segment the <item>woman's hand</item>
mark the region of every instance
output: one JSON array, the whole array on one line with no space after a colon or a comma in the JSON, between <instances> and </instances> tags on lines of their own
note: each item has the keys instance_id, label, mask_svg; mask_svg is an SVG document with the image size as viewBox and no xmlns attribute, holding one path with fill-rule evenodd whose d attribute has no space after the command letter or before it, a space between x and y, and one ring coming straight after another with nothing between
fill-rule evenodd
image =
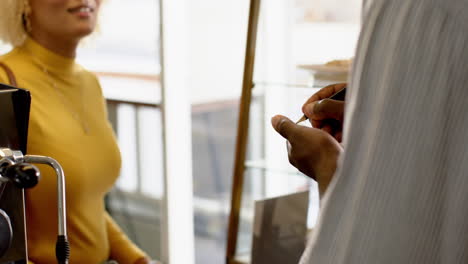
<instances>
[{"instance_id":1,"label":"woman's hand","mask_svg":"<svg viewBox=\"0 0 468 264\"><path fill-rule=\"evenodd\" d=\"M327 86L323 88L308 99L302 108L304 115L308 117L313 127L320 129L331 135L341 143L342 137L342 127L344 116L344 101L334 100L328 98L347 86L346 82ZM334 122L330 122L331 119Z\"/></svg>"},{"instance_id":2,"label":"woman's hand","mask_svg":"<svg viewBox=\"0 0 468 264\"><path fill-rule=\"evenodd\" d=\"M284 116L274 116L271 121L273 128L282 136L287 139L289 162L301 172L317 181L320 195L324 194L333 176L336 169L338 158L342 150L341 145L330 135L319 129L306 127L296 124Z\"/></svg>"}]
</instances>

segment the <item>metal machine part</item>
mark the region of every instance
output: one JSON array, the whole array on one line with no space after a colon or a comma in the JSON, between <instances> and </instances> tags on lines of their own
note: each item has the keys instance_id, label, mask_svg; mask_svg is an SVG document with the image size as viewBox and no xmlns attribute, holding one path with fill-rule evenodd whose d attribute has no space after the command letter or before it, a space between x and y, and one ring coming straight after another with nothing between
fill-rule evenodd
<instances>
[{"instance_id":1,"label":"metal machine part","mask_svg":"<svg viewBox=\"0 0 468 264\"><path fill-rule=\"evenodd\" d=\"M59 264L67 264L68 262L70 252L68 240L67 236L66 221L65 185L65 179L63 170L60 164L54 159L49 157L33 155L23 155L21 151L17 151L6 148L0 148L0 181L11 181L21 188L29 188L33 187L38 183L40 174L38 168L28 163L41 164L45 164L51 166L54 170L57 176L58 219L58 236L56 244L56 256Z\"/></svg>"},{"instance_id":2,"label":"metal machine part","mask_svg":"<svg viewBox=\"0 0 468 264\"><path fill-rule=\"evenodd\" d=\"M35 166L31 164L25 163L20 163L14 164L11 160L5 159L0 159L0 182L10 182L14 183L16 187L23 189L27 189L36 186L40 178L40 174L39 169ZM0 194L1 197L1 191Z\"/></svg>"},{"instance_id":3,"label":"metal machine part","mask_svg":"<svg viewBox=\"0 0 468 264\"><path fill-rule=\"evenodd\" d=\"M11 246L13 237L13 231L10 218L6 212L4 210L0 209L0 256L3 256Z\"/></svg>"}]
</instances>

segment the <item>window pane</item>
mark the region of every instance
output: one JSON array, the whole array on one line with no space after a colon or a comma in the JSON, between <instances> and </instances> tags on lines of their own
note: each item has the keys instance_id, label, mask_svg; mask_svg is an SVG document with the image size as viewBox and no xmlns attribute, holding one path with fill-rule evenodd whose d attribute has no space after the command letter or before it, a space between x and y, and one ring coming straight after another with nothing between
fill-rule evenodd
<instances>
[{"instance_id":1,"label":"window pane","mask_svg":"<svg viewBox=\"0 0 468 264\"><path fill-rule=\"evenodd\" d=\"M195 243L196 264L217 264L225 262L227 222L229 212L232 175L239 99L241 89L249 0L228 1L210 0L189 1L190 46L189 81L192 103L193 180L194 187Z\"/></svg>"}]
</instances>

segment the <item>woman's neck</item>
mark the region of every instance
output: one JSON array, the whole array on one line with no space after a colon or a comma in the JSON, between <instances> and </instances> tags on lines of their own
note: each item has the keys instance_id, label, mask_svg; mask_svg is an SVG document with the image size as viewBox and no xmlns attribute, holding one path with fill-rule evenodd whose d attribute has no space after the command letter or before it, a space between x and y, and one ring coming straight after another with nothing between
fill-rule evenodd
<instances>
[{"instance_id":1,"label":"woman's neck","mask_svg":"<svg viewBox=\"0 0 468 264\"><path fill-rule=\"evenodd\" d=\"M64 38L59 38L55 37L45 34L39 34L31 31L30 37L47 49L55 53L64 57L72 58L76 58L76 51L80 40L68 40Z\"/></svg>"}]
</instances>

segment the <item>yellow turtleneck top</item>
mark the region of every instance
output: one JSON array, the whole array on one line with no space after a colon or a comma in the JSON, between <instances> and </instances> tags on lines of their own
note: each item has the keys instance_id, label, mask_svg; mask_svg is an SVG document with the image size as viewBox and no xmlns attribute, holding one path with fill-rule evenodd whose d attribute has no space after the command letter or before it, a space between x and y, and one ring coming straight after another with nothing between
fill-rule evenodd
<instances>
[{"instance_id":1,"label":"yellow turtleneck top","mask_svg":"<svg viewBox=\"0 0 468 264\"><path fill-rule=\"evenodd\" d=\"M145 256L124 234L106 212L104 206L104 196L116 181L121 165L120 154L113 131L107 119L106 107L100 86L95 76L81 67L72 59L63 57L50 51L31 39L27 39L23 45L0 57L0 61L9 66L15 74L19 87L29 90L32 96L28 142L28 154L43 155L53 157L63 166L66 180L67 225L71 251L69 264L96 264L112 258L122 264L133 264L138 259ZM45 264L56 263L55 254L55 246L58 222L57 217L56 176L51 168L44 166L39 166L42 176L38 185L26 193L26 205L28 250L30 262L37 264ZM7 74L0 69L0 82L8 83Z\"/></svg>"}]
</instances>

